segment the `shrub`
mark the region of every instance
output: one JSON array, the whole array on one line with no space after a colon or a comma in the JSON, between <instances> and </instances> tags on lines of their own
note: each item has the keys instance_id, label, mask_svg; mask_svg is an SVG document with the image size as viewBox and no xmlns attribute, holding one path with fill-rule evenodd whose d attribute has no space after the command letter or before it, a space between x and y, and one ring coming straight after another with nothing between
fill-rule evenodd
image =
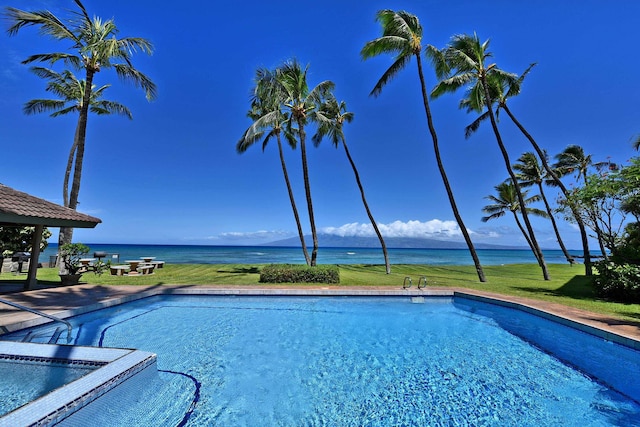
<instances>
[{"instance_id":1,"label":"shrub","mask_svg":"<svg viewBox=\"0 0 640 427\"><path fill-rule=\"evenodd\" d=\"M631 264L618 264L606 261L601 261L594 263L600 275L594 276L594 286L597 294L601 297L627 303L640 303L640 266Z\"/></svg>"},{"instance_id":2,"label":"shrub","mask_svg":"<svg viewBox=\"0 0 640 427\"><path fill-rule=\"evenodd\" d=\"M305 265L281 264L271 264L262 268L260 276L260 282L265 283L331 283L336 284L340 282L339 275L339 270L337 266L329 265L324 265L312 267Z\"/></svg>"}]
</instances>

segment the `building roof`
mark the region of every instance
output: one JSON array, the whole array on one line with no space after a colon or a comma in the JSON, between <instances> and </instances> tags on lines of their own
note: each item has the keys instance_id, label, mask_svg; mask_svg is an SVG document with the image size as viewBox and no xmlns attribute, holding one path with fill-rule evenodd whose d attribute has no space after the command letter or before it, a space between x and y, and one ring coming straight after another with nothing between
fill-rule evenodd
<instances>
[{"instance_id":1,"label":"building roof","mask_svg":"<svg viewBox=\"0 0 640 427\"><path fill-rule=\"evenodd\" d=\"M83 214L76 211L13 189L4 185L0 184L0 226L17 225L25 226L42 225L49 227L93 228L102 221L98 218Z\"/></svg>"}]
</instances>

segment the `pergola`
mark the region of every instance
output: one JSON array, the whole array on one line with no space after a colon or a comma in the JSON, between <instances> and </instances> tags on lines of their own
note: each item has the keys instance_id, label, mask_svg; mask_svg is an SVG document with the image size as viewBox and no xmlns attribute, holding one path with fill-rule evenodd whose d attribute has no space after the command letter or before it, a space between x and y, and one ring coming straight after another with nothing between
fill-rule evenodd
<instances>
[{"instance_id":1,"label":"pergola","mask_svg":"<svg viewBox=\"0 0 640 427\"><path fill-rule=\"evenodd\" d=\"M99 219L30 195L0 184L0 226L14 227L35 226L35 231L32 243L31 259L27 279L23 290L28 290L38 282L36 278L42 233L44 227L94 228L97 224L103 222Z\"/></svg>"}]
</instances>

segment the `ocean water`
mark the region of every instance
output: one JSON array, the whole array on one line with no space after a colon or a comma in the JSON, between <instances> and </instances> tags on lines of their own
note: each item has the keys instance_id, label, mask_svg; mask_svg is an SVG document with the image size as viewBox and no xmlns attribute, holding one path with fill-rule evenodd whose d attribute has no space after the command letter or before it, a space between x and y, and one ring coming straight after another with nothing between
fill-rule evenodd
<instances>
[{"instance_id":1,"label":"ocean water","mask_svg":"<svg viewBox=\"0 0 640 427\"><path fill-rule=\"evenodd\" d=\"M91 250L89 257L96 251L107 252L112 262L116 262L148 256L171 263L198 264L258 264L283 263L304 264L304 255L299 247L237 246L171 245L96 244L87 244ZM473 265L473 260L466 249L424 249L390 248L388 251L391 264L465 265ZM318 264L384 264L383 252L378 248L342 248L320 248L318 252ZM485 249L477 251L482 265L495 265L521 263L537 263L530 250L510 250ZM544 250L546 263L566 263L565 258L560 250ZM40 256L40 262L49 262L51 256L55 256L57 252L57 244L51 244Z\"/></svg>"}]
</instances>

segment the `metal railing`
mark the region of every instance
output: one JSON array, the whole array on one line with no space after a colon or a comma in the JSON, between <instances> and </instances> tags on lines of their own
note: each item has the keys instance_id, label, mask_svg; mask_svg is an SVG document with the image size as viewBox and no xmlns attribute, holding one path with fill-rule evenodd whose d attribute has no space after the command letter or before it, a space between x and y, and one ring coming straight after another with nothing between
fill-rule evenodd
<instances>
[{"instance_id":1,"label":"metal railing","mask_svg":"<svg viewBox=\"0 0 640 427\"><path fill-rule=\"evenodd\" d=\"M0 298L0 302L18 309L32 313L52 320L58 322L65 324L67 328L67 342L71 342L71 337L72 325L67 321L63 319L57 317L22 305Z\"/></svg>"}]
</instances>

